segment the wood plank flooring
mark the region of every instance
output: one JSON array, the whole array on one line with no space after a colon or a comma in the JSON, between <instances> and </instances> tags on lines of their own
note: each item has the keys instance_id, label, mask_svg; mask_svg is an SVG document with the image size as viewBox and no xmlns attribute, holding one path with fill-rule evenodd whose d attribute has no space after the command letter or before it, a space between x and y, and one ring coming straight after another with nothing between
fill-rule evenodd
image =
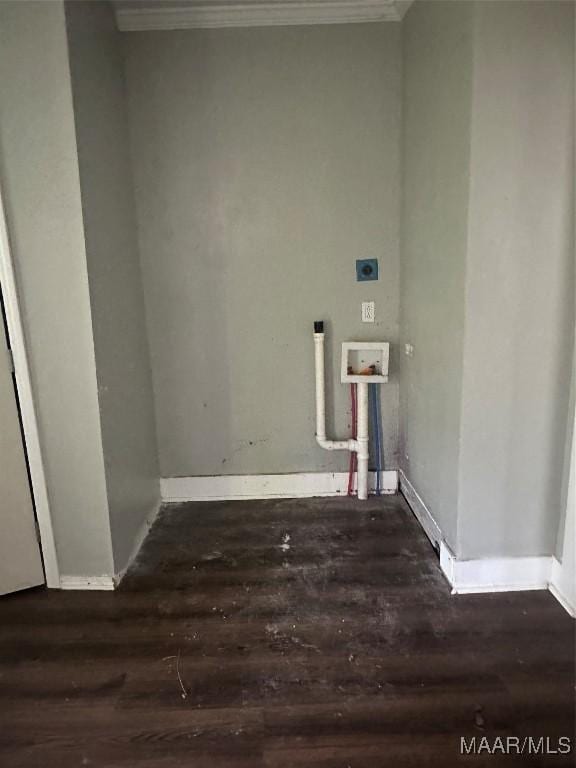
<instances>
[{"instance_id":1,"label":"wood plank flooring","mask_svg":"<svg viewBox=\"0 0 576 768\"><path fill-rule=\"evenodd\" d=\"M434 552L402 498L385 497L362 503L347 499L193 503L164 508L132 569L116 593L30 591L0 599L0 766L8 768L90 766L113 768L373 768L415 766L574 765L574 756L460 755L460 737L574 736L574 681L575 623L547 591L451 597Z\"/></svg>"}]
</instances>

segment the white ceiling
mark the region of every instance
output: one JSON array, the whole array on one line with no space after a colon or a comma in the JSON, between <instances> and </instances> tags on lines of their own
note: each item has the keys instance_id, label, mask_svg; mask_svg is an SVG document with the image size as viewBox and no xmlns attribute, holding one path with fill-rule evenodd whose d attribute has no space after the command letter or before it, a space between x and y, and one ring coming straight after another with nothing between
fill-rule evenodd
<instances>
[{"instance_id":1,"label":"white ceiling","mask_svg":"<svg viewBox=\"0 0 576 768\"><path fill-rule=\"evenodd\" d=\"M201 28L351 23L368 22L399 22L413 0L114 0L117 24L120 31L167 30Z\"/></svg>"}]
</instances>

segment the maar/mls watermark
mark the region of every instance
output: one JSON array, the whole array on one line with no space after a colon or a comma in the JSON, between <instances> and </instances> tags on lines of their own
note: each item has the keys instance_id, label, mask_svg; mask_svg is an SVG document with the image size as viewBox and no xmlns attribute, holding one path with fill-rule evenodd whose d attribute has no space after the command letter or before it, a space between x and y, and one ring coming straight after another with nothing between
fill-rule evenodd
<instances>
[{"instance_id":1,"label":"maar/mls watermark","mask_svg":"<svg viewBox=\"0 0 576 768\"><path fill-rule=\"evenodd\" d=\"M495 754L510 755L544 755L548 756L559 755L570 755L573 750L573 739L568 736L561 736L556 738L541 736L537 737L531 736L520 737L516 736L498 736L492 737L484 736L480 737L472 736L468 738L460 737L460 754L475 755L491 755Z\"/></svg>"}]
</instances>

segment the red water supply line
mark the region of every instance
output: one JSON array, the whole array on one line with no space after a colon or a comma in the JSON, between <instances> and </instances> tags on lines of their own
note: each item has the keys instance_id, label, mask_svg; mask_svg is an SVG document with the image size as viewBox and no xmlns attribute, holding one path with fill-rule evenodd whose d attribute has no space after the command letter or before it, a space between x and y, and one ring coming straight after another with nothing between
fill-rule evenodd
<instances>
[{"instance_id":1,"label":"red water supply line","mask_svg":"<svg viewBox=\"0 0 576 768\"><path fill-rule=\"evenodd\" d=\"M350 386L351 398L352 422L352 435L353 439L357 439L357 399L356 384L352 383ZM349 468L348 491L348 496L354 496L354 478L357 468L357 454L355 451L350 453Z\"/></svg>"}]
</instances>

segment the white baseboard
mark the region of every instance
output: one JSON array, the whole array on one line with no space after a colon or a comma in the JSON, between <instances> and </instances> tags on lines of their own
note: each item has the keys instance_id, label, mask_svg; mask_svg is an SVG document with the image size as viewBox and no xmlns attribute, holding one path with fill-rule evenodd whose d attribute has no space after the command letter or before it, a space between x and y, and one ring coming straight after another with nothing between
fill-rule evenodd
<instances>
[{"instance_id":1,"label":"white baseboard","mask_svg":"<svg viewBox=\"0 0 576 768\"><path fill-rule=\"evenodd\" d=\"M576 588L574 584L573 573L567 577L564 572L562 563L559 562L556 557L552 557L551 572L549 588L551 592L558 601L572 617L576 617Z\"/></svg>"},{"instance_id":2,"label":"white baseboard","mask_svg":"<svg viewBox=\"0 0 576 768\"><path fill-rule=\"evenodd\" d=\"M65 590L89 590L110 591L114 590L121 580L137 555L143 542L147 535L150 528L160 509L160 501L150 512L142 524L137 534L131 554L124 568L113 576L102 575L100 576L60 576L60 589Z\"/></svg>"},{"instance_id":3,"label":"white baseboard","mask_svg":"<svg viewBox=\"0 0 576 768\"><path fill-rule=\"evenodd\" d=\"M125 566L114 575L114 582L116 586L120 583L122 579L136 558L144 541L160 510L160 499L157 504L152 508L146 517L136 535L131 553Z\"/></svg>"},{"instance_id":4,"label":"white baseboard","mask_svg":"<svg viewBox=\"0 0 576 768\"><path fill-rule=\"evenodd\" d=\"M414 487L408 479L403 471L399 469L399 487L401 492L427 536L435 548L438 548L442 539L442 532L432 514Z\"/></svg>"},{"instance_id":5,"label":"white baseboard","mask_svg":"<svg viewBox=\"0 0 576 768\"><path fill-rule=\"evenodd\" d=\"M443 571L452 587L452 592L459 594L535 590L549 589L552 557L548 556L497 558L485 558L473 560L457 560L444 541L440 542L440 564Z\"/></svg>"},{"instance_id":6,"label":"white baseboard","mask_svg":"<svg viewBox=\"0 0 576 768\"><path fill-rule=\"evenodd\" d=\"M107 591L114 590L115 586L114 577L105 575L100 576L60 576L60 588L63 590L94 590Z\"/></svg>"},{"instance_id":7,"label":"white baseboard","mask_svg":"<svg viewBox=\"0 0 576 768\"><path fill-rule=\"evenodd\" d=\"M184 477L161 478L161 496L164 503L189 501L282 498L297 498L343 496L347 494L348 473L306 473L259 475ZM396 470L388 470L381 473L381 487L384 494L396 493L398 485L398 474ZM376 483L376 472L369 472L369 489L374 490Z\"/></svg>"},{"instance_id":8,"label":"white baseboard","mask_svg":"<svg viewBox=\"0 0 576 768\"><path fill-rule=\"evenodd\" d=\"M431 542L439 545L440 566L452 588L452 594L462 594L538 590L549 590L558 601L571 616L576 616L575 599L569 595L561 564L552 556L517 557L501 558L485 558L473 560L457 560L443 538L441 530L423 500L401 469L399 475L400 490Z\"/></svg>"}]
</instances>

